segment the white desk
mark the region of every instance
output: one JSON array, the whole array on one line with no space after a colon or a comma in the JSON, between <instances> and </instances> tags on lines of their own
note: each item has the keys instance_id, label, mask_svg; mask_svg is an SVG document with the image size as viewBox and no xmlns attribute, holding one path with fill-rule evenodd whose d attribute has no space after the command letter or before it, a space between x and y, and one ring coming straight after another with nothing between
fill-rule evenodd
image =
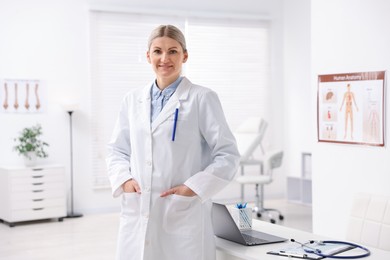
<instances>
[{"instance_id":1,"label":"white desk","mask_svg":"<svg viewBox=\"0 0 390 260\"><path fill-rule=\"evenodd\" d=\"M279 249L285 247L289 242L278 243L265 245L253 246L244 246L240 244L228 241L217 237L216 239L217 251L217 260L273 260L282 259L286 260L292 258L267 254L266 252ZM311 233L301 231L273 224L263 221L253 220L253 229L288 239L294 239L300 242L305 242L309 240L329 240L331 239L321 236L315 235ZM374 260L381 260L390 259L390 251L386 251L369 247L371 252L371 256L361 259ZM352 254L353 250L351 250L344 253L348 255Z\"/></svg>"}]
</instances>

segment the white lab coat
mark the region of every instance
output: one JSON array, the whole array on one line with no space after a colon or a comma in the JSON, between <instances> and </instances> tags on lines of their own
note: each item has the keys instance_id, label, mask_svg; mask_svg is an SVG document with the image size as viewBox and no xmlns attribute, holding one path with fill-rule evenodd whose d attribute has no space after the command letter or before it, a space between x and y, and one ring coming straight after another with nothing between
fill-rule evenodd
<instances>
[{"instance_id":1,"label":"white lab coat","mask_svg":"<svg viewBox=\"0 0 390 260\"><path fill-rule=\"evenodd\" d=\"M150 94L151 83L142 89L131 92L124 98L119 116L109 145L107 161L109 176L114 197L122 196L122 206L118 241L117 260L174 260L178 259L195 260L208 260L215 259L215 247L213 231L211 223L211 197L225 187L233 177L238 167L239 155L234 138L227 124L217 95L209 89L192 84L185 76L176 90L155 120L150 124L151 99ZM173 195L163 198L159 197L162 192L184 183L198 195L191 197ZM141 194L133 193L123 193L121 186L129 178L134 178L141 186ZM175 109L179 109L175 138L172 142Z\"/></svg>"}]
</instances>

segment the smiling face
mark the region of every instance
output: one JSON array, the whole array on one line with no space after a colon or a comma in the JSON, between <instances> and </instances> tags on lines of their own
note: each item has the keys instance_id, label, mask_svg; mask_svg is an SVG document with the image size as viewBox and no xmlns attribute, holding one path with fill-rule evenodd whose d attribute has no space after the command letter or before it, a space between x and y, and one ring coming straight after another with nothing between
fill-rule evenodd
<instances>
[{"instance_id":1,"label":"smiling face","mask_svg":"<svg viewBox=\"0 0 390 260\"><path fill-rule=\"evenodd\" d=\"M185 51L183 49L179 42L171 38L165 36L156 38L152 42L150 48L147 52L147 61L151 64L154 71L156 75L158 87L161 89L163 89L175 81L180 75L182 67L182 64L186 62L189 54Z\"/></svg>"}]
</instances>

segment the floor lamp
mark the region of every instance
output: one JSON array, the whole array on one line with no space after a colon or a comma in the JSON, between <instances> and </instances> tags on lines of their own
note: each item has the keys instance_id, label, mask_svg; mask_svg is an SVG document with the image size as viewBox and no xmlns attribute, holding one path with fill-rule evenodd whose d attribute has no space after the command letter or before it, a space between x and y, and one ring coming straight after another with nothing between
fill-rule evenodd
<instances>
[{"instance_id":1,"label":"floor lamp","mask_svg":"<svg viewBox=\"0 0 390 260\"><path fill-rule=\"evenodd\" d=\"M73 190L73 147L72 125L72 115L74 111L73 109L71 110L67 110L67 111L69 115L69 122L70 140L70 161L71 179L71 183L70 187L71 191L70 195L71 199L71 212L67 214L66 218L76 218L84 216L82 215L74 212Z\"/></svg>"}]
</instances>

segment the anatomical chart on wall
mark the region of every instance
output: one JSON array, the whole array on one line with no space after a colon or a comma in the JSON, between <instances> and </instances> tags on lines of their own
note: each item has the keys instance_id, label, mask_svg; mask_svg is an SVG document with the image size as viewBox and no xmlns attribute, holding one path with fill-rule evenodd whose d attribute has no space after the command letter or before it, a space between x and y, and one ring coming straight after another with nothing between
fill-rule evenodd
<instances>
[{"instance_id":1,"label":"anatomical chart on wall","mask_svg":"<svg viewBox=\"0 0 390 260\"><path fill-rule=\"evenodd\" d=\"M0 110L4 113L40 113L45 111L46 107L46 100L45 85L42 81L38 80L14 79L4 79L0 81L1 86L0 90L0 94L1 106Z\"/></svg>"},{"instance_id":2,"label":"anatomical chart on wall","mask_svg":"<svg viewBox=\"0 0 390 260\"><path fill-rule=\"evenodd\" d=\"M384 146L384 111L385 71L379 71L375 72L347 73L340 74L324 75L318 75L318 140L321 142L332 142L354 144L360 144L378 146Z\"/></svg>"}]
</instances>

